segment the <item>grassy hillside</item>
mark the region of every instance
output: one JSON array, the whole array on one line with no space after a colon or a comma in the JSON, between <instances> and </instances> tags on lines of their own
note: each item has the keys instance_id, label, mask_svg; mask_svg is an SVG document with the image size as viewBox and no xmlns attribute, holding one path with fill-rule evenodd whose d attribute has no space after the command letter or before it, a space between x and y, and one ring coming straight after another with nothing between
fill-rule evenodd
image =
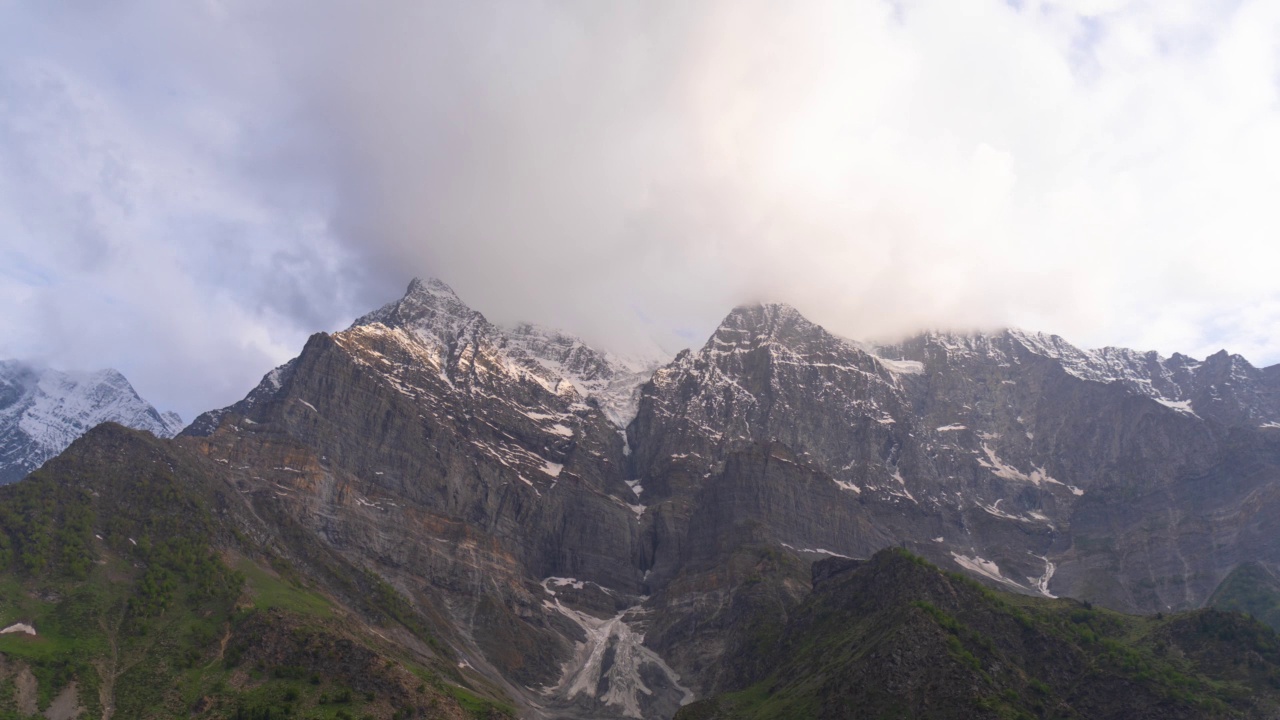
<instances>
[{"instance_id":1,"label":"grassy hillside","mask_svg":"<svg viewBox=\"0 0 1280 720\"><path fill-rule=\"evenodd\" d=\"M1097 609L1073 601L1030 598L991 590L957 574L946 573L903 550L886 550L866 562L830 560L816 574L828 575L793 615L779 641L761 653L772 661L765 677L743 690L684 707L677 720L793 718L1160 718L1275 717L1280 711L1280 640L1271 629L1240 614L1209 610L1163 617L1135 617Z\"/></svg>"},{"instance_id":2,"label":"grassy hillside","mask_svg":"<svg viewBox=\"0 0 1280 720\"><path fill-rule=\"evenodd\" d=\"M1260 621L1280 632L1280 579L1261 565L1254 563L1244 563L1237 567L1226 577L1207 602L1208 606L1220 609L1237 611L1251 615Z\"/></svg>"},{"instance_id":3,"label":"grassy hillside","mask_svg":"<svg viewBox=\"0 0 1280 720\"><path fill-rule=\"evenodd\" d=\"M509 716L512 711L470 689L456 671L427 663L374 634L365 619L246 539L236 518L244 506L216 478L216 471L149 435L103 425L24 481L0 488L0 628L21 622L37 631L0 634L0 720L47 712L57 716L136 718L460 718Z\"/></svg>"}]
</instances>

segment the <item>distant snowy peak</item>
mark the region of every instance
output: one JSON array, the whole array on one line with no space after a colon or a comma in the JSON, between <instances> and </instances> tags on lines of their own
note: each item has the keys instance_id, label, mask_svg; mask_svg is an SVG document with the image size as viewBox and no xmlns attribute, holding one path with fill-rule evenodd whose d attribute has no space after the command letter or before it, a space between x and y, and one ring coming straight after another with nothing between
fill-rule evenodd
<instances>
[{"instance_id":1,"label":"distant snowy peak","mask_svg":"<svg viewBox=\"0 0 1280 720\"><path fill-rule=\"evenodd\" d=\"M16 481L64 449L77 438L96 425L108 421L151 432L160 437L171 437L182 429L181 419L173 412L161 413L141 398L123 375L111 369L87 373L67 373L14 361L2 361L0 365L0 483Z\"/></svg>"}]
</instances>

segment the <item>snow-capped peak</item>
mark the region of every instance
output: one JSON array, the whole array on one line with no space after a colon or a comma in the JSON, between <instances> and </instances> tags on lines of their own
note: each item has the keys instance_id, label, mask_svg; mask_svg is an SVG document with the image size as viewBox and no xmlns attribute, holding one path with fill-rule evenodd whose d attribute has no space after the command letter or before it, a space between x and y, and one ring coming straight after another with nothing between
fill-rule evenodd
<instances>
[{"instance_id":1,"label":"snow-capped peak","mask_svg":"<svg viewBox=\"0 0 1280 720\"><path fill-rule=\"evenodd\" d=\"M742 305L735 308L726 316L717 329L717 335L721 332L738 332L747 331L764 335L775 335L782 332L799 330L806 333L817 327L792 306L782 303L759 303L761 304Z\"/></svg>"},{"instance_id":2,"label":"snow-capped peak","mask_svg":"<svg viewBox=\"0 0 1280 720\"><path fill-rule=\"evenodd\" d=\"M457 302L461 302L456 293L448 284L434 277L426 278L415 277L411 280L406 292L406 296L430 296L450 299Z\"/></svg>"},{"instance_id":3,"label":"snow-capped peak","mask_svg":"<svg viewBox=\"0 0 1280 720\"><path fill-rule=\"evenodd\" d=\"M865 364L870 368L874 367L870 352L859 344L833 334L808 319L792 306L780 303L743 305L734 309L721 323L697 355L707 359L723 358L744 353L750 353L762 348L790 363L857 365Z\"/></svg>"},{"instance_id":4,"label":"snow-capped peak","mask_svg":"<svg viewBox=\"0 0 1280 720\"><path fill-rule=\"evenodd\" d=\"M498 327L463 302L449 286L440 280L414 278L402 298L356 320L347 332L378 324L409 333L430 350L431 362L439 364L443 373L452 376L454 365L465 358L468 364L481 357L494 368L510 376L532 378L554 393L575 392L583 398L595 397L604 413L619 426L625 426L635 414L639 387L661 362L630 359L593 348L577 337L564 332L524 323L505 329Z\"/></svg>"},{"instance_id":5,"label":"snow-capped peak","mask_svg":"<svg viewBox=\"0 0 1280 720\"><path fill-rule=\"evenodd\" d=\"M112 369L83 373L72 373L34 366L16 361L2 361L0 365L0 483L17 480L65 448L78 437L100 423L109 421L151 432L160 437L172 437L182 428L181 418L171 412L162 414L141 398L123 375Z\"/></svg>"},{"instance_id":6,"label":"snow-capped peak","mask_svg":"<svg viewBox=\"0 0 1280 720\"><path fill-rule=\"evenodd\" d=\"M351 328L379 323L391 327L397 327L413 331L426 339L434 339L450 344L456 342L460 336L476 329L483 331L491 327L481 314L465 304L448 285L434 278L425 279L414 278L410 283L403 297L357 319Z\"/></svg>"}]
</instances>

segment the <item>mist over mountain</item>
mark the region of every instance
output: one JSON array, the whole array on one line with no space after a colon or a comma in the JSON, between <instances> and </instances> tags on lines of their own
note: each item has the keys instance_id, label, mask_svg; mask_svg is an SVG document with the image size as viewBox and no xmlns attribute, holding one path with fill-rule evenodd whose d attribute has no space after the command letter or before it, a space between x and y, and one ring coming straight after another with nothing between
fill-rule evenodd
<instances>
[{"instance_id":1,"label":"mist over mountain","mask_svg":"<svg viewBox=\"0 0 1280 720\"><path fill-rule=\"evenodd\" d=\"M38 358L55 367L116 367L151 401L188 417L235 401L263 372L290 359L312 331L338 331L418 274L439 274L498 326L530 320L626 355L628 340L655 338L670 351L705 340L730 306L783 301L842 337L890 343L921 330L1017 327L1055 332L1085 347L1112 345L1206 356L1226 347L1261 365L1280 361L1280 297L1271 268L1280 266L1272 188L1280 185L1280 56L1274 51L1280 12L1271 0L1165 3L1147 0L922 2L727 2L505 3L389 2L375 7L332 0L226 0L178 8L156 0L122 0L111 5L7 3L0 19L0 167L1 304L0 357Z\"/></svg>"}]
</instances>

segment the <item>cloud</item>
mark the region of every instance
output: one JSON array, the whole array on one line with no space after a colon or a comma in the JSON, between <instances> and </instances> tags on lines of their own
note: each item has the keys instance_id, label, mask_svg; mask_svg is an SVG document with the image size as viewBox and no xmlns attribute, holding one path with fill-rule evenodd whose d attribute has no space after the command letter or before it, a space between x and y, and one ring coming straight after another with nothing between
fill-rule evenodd
<instances>
[{"instance_id":1,"label":"cloud","mask_svg":"<svg viewBox=\"0 0 1280 720\"><path fill-rule=\"evenodd\" d=\"M146 397L187 417L240 396L263 371L297 351L308 332L331 328L348 316L348 291L339 280L351 255L329 230L325 192L331 173L297 159L287 123L290 106L274 99L283 78L260 80L249 69L265 59L236 52L238 34L157 4L124 6L118 14L91 5L13 7L0 35L8 59L0 79L0 253L0 299L7 309L0 318L0 355L26 357L73 368L119 367Z\"/></svg>"},{"instance_id":2,"label":"cloud","mask_svg":"<svg viewBox=\"0 0 1280 720\"><path fill-rule=\"evenodd\" d=\"M736 302L784 299L844 335L885 338L926 327L989 327L1012 324L1058 332L1084 345L1117 344L1204 355L1224 345L1259 362L1280 361L1276 187L1280 187L1280 9L1270 2L973 2L439 3L243 2L177 9L138 1L106 14L83 5L11 11L1 108L0 162L19 169L0 178L0 257L5 258L0 298L26 310L0 325L17 352L138 367L159 396L193 409L231 401L271 364L295 352L308 331L334 328L396 293L411 274L438 274L495 320L531 318L618 344L642 334L675 345L703 335Z\"/></svg>"}]
</instances>

